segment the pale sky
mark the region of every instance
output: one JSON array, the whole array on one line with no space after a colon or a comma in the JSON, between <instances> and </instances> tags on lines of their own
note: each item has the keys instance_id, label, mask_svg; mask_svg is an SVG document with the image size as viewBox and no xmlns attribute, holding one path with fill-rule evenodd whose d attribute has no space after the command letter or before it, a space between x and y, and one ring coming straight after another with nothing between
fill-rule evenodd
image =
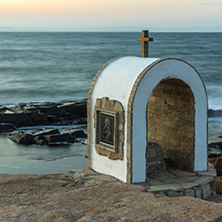
<instances>
[{"instance_id":1,"label":"pale sky","mask_svg":"<svg viewBox=\"0 0 222 222\"><path fill-rule=\"evenodd\" d=\"M119 27L125 30L127 26L136 27L143 27L151 30L166 29L173 30L183 28L188 31L197 27L210 32L212 28L222 32L222 0L141 0L0 0L0 28L12 27L15 28L21 28L33 30L56 30L61 29L73 31L78 30L98 29L101 31L106 28Z\"/></svg>"}]
</instances>

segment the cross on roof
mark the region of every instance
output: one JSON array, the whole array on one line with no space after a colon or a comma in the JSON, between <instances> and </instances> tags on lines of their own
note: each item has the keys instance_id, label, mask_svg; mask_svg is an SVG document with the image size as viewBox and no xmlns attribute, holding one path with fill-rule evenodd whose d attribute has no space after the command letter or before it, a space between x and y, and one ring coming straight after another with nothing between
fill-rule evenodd
<instances>
[{"instance_id":1,"label":"cross on roof","mask_svg":"<svg viewBox=\"0 0 222 222\"><path fill-rule=\"evenodd\" d=\"M147 30L142 30L142 37L138 37L137 40L138 41L142 41L142 57L148 57L148 53L149 41L153 41L153 38L149 38L149 31Z\"/></svg>"}]
</instances>

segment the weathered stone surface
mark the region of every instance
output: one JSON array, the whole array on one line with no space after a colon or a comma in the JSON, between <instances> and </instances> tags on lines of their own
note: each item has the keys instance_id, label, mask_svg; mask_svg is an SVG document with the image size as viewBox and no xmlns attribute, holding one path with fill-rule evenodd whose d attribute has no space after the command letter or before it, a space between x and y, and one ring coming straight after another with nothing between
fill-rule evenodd
<instances>
[{"instance_id":1,"label":"weathered stone surface","mask_svg":"<svg viewBox=\"0 0 222 222\"><path fill-rule=\"evenodd\" d=\"M6 134L7 137L13 141L18 143L21 144L32 144L34 142L34 138L32 134L26 133L22 132L24 131L20 131L16 130L18 131L14 131Z\"/></svg>"},{"instance_id":2,"label":"weathered stone surface","mask_svg":"<svg viewBox=\"0 0 222 222\"><path fill-rule=\"evenodd\" d=\"M198 222L205 221L220 221L222 218L222 203L213 203L188 197L179 197L173 198L165 197L159 198L155 195L144 191L143 187L133 185L129 185L118 182L113 182L102 185L87 186L77 185L72 181L67 179L65 176L57 174L53 175L10 175L0 174L0 209L1 221L9 222L14 221L18 222L31 221L85 221L96 221L98 222L107 221L194 221Z\"/></svg>"}]
</instances>

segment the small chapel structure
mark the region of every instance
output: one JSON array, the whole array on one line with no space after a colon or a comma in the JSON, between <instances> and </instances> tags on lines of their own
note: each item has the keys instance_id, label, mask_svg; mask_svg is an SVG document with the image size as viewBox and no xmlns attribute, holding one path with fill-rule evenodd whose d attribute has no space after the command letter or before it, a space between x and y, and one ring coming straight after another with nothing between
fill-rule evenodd
<instances>
[{"instance_id":1,"label":"small chapel structure","mask_svg":"<svg viewBox=\"0 0 222 222\"><path fill-rule=\"evenodd\" d=\"M145 182L147 179L147 173L152 167L148 162L157 159L162 151L165 158L166 156L172 165L180 169L193 172L206 171L208 166L207 141L207 121L208 103L206 89L204 84L196 69L185 61L173 58L148 58L148 43L154 39L148 37L148 31L143 31L142 37L137 39L142 42L142 58L132 56L128 56L115 58L103 65L94 78L89 91L87 107L88 117L88 168L104 174L111 175L126 183L132 183ZM160 146L162 149L155 149Z\"/></svg>"}]
</instances>

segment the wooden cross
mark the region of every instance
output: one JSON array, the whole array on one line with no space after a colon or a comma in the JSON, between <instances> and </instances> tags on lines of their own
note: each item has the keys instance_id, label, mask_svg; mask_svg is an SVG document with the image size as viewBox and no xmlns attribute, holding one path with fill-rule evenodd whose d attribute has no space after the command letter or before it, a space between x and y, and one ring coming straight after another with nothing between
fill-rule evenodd
<instances>
[{"instance_id":1,"label":"wooden cross","mask_svg":"<svg viewBox=\"0 0 222 222\"><path fill-rule=\"evenodd\" d=\"M137 40L138 41L142 41L142 57L145 58L143 57L148 57L148 51L149 45L149 41L153 41L153 38L149 38L149 31L147 30L142 30L142 37L138 37Z\"/></svg>"}]
</instances>

